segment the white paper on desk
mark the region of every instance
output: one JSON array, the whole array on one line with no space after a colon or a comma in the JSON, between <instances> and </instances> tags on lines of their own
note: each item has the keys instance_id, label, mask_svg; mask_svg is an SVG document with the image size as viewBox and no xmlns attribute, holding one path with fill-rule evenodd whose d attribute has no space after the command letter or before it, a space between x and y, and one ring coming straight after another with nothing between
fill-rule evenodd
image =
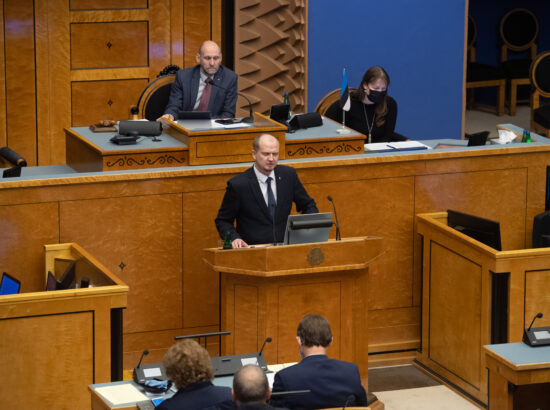
<instances>
[{"instance_id":1,"label":"white paper on desk","mask_svg":"<svg viewBox=\"0 0 550 410\"><path fill-rule=\"evenodd\" d=\"M222 124L223 128L229 129L234 128L247 128L252 126L252 124L246 123L236 123L234 124L227 124L223 125Z\"/></svg>"},{"instance_id":2,"label":"white paper on desk","mask_svg":"<svg viewBox=\"0 0 550 410\"><path fill-rule=\"evenodd\" d=\"M391 149L393 148L387 145L387 143L372 143L368 144L364 144L364 146L365 150L372 151L381 151Z\"/></svg>"},{"instance_id":3,"label":"white paper on desk","mask_svg":"<svg viewBox=\"0 0 550 410\"><path fill-rule=\"evenodd\" d=\"M417 141L397 141L389 143L388 142L388 147L389 146L396 149L404 149L419 148L423 148L430 149L430 147L424 144Z\"/></svg>"},{"instance_id":4,"label":"white paper on desk","mask_svg":"<svg viewBox=\"0 0 550 410\"><path fill-rule=\"evenodd\" d=\"M101 394L104 398L108 400L114 405L122 404L127 403L133 403L145 400L150 400L133 385L128 383L129 384L121 384L109 386L99 387L95 389L97 393Z\"/></svg>"},{"instance_id":5,"label":"white paper on desk","mask_svg":"<svg viewBox=\"0 0 550 410\"><path fill-rule=\"evenodd\" d=\"M499 135L498 139L493 139L492 141L493 143L502 144L508 144L512 142L517 136L514 132L507 130L498 129L498 133Z\"/></svg>"}]
</instances>

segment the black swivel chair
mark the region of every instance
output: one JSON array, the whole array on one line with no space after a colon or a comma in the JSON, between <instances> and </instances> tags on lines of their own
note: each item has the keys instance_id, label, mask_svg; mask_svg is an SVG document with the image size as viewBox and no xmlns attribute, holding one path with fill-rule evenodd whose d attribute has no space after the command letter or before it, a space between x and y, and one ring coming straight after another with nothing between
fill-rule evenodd
<instances>
[{"instance_id":1,"label":"black swivel chair","mask_svg":"<svg viewBox=\"0 0 550 410\"><path fill-rule=\"evenodd\" d=\"M518 87L522 85L529 85L529 71L531 63L535 58L537 51L536 41L539 30L539 25L537 17L529 10L523 8L519 8L509 11L502 19L500 25L500 35L502 43L501 50L501 63L510 87L509 107L510 115L515 115L516 110ZM508 59L508 50L515 52L529 52L528 57L517 59Z\"/></svg>"},{"instance_id":2,"label":"black swivel chair","mask_svg":"<svg viewBox=\"0 0 550 410\"><path fill-rule=\"evenodd\" d=\"M177 65L169 65L163 69L155 79L148 84L142 92L138 100L137 106L132 107L132 111L137 111L138 117L144 119L151 121L155 120L164 114L164 110L168 102L172 83L175 81L177 71L180 69Z\"/></svg>"}]
</instances>

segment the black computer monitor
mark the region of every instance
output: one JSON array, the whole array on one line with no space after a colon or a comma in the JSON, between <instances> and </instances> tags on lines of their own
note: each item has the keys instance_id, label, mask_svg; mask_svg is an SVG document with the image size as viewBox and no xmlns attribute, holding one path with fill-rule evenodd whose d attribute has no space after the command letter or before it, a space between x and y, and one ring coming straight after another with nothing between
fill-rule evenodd
<instances>
[{"instance_id":1,"label":"black computer monitor","mask_svg":"<svg viewBox=\"0 0 550 410\"><path fill-rule=\"evenodd\" d=\"M550 210L534 216L532 239L532 247L535 248L550 247Z\"/></svg>"},{"instance_id":2,"label":"black computer monitor","mask_svg":"<svg viewBox=\"0 0 550 410\"><path fill-rule=\"evenodd\" d=\"M498 251L502 250L501 242L500 227L499 222L452 210L447 210L447 224L458 231L491 247Z\"/></svg>"},{"instance_id":3,"label":"black computer monitor","mask_svg":"<svg viewBox=\"0 0 550 410\"><path fill-rule=\"evenodd\" d=\"M299 244L319 242L324 242L328 241L330 229L333 225L332 218L332 212L328 212L326 213L303 214L289 215L287 222L284 238L284 244Z\"/></svg>"}]
</instances>

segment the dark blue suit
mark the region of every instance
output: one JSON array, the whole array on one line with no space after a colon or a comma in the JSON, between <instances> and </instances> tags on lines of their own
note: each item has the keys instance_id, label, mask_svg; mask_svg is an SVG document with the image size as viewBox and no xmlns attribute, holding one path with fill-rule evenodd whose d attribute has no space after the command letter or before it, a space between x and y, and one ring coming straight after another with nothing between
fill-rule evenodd
<instances>
[{"instance_id":1,"label":"dark blue suit","mask_svg":"<svg viewBox=\"0 0 550 410\"><path fill-rule=\"evenodd\" d=\"M226 231L230 232L232 241L240 236L248 245L273 242L273 223L253 168L249 169L243 173L236 176L228 181L224 198L215 222L220 236L224 238ZM275 174L277 202L275 213L275 229L277 242L283 242L287 219L291 211L293 202L296 203L296 209L302 213L318 213L315 202L307 193L300 181L295 170L290 167L279 165L274 170ZM233 223L236 219L236 229Z\"/></svg>"},{"instance_id":2,"label":"dark blue suit","mask_svg":"<svg viewBox=\"0 0 550 410\"><path fill-rule=\"evenodd\" d=\"M232 71L226 67L220 66L213 78L214 85L212 87L208 109L214 117L234 117L237 98L237 75ZM165 109L165 114L172 114L176 119L179 111L192 111L196 101L199 87L200 75L200 64L191 68L180 70L177 72L175 81L172 85L168 104Z\"/></svg>"},{"instance_id":3,"label":"dark blue suit","mask_svg":"<svg viewBox=\"0 0 550 410\"><path fill-rule=\"evenodd\" d=\"M303 359L300 363L282 370L276 373L273 386L273 392L296 390L311 390L311 393L287 395L289 396L272 397L271 404L275 406L283 406L292 409L316 409L330 407L343 407L350 396L354 395L355 401L347 404L357 406L366 405L367 400L365 391L361 383L360 375L357 366L353 363L330 359L324 355L312 355Z\"/></svg>"},{"instance_id":4,"label":"dark blue suit","mask_svg":"<svg viewBox=\"0 0 550 410\"><path fill-rule=\"evenodd\" d=\"M192 384L183 389L178 390L173 397L162 402L156 409L161 410L170 410L193 409L199 410L203 409L212 408L223 403L228 404L232 403L231 389L227 387L214 386L210 381Z\"/></svg>"}]
</instances>

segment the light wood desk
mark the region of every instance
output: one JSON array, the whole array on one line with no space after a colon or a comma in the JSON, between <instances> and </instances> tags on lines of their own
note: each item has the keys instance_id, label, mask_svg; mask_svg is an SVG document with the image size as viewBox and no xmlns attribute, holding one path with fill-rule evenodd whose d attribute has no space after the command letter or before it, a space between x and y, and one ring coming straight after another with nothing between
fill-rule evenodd
<instances>
[{"instance_id":1,"label":"light wood desk","mask_svg":"<svg viewBox=\"0 0 550 410\"><path fill-rule=\"evenodd\" d=\"M486 405L488 398L488 387L482 346L493 343L521 342L523 331L536 313L550 311L550 298L547 293L550 286L550 248L509 250L497 251L447 226L447 212L417 215L417 231L422 241L422 279L422 345L417 357L417 361ZM544 318L536 325L545 327L548 319ZM501 223L501 230L506 230L505 223ZM490 218L490 213L484 215Z\"/></svg>"},{"instance_id":2,"label":"light wood desk","mask_svg":"<svg viewBox=\"0 0 550 410\"><path fill-rule=\"evenodd\" d=\"M520 343L501 344L484 346L485 360L489 373L489 410L550 409L550 346L532 347L520 342Z\"/></svg>"}]
</instances>

